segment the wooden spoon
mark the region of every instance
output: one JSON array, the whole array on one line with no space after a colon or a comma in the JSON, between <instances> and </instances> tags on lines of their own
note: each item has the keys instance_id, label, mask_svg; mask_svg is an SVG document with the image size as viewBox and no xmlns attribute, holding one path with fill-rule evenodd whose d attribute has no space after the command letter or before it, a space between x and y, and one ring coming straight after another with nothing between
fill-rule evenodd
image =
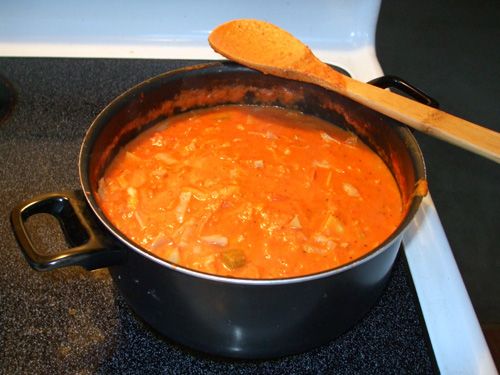
<instances>
[{"instance_id":1,"label":"wooden spoon","mask_svg":"<svg viewBox=\"0 0 500 375\"><path fill-rule=\"evenodd\" d=\"M229 59L267 74L315 84L339 93L422 132L443 140L500 163L500 133L480 126L389 91L350 78L339 73L318 59L307 46L284 30L267 22L249 19L240 19L227 22L214 29L209 36L209 44L217 52Z\"/></svg>"}]
</instances>

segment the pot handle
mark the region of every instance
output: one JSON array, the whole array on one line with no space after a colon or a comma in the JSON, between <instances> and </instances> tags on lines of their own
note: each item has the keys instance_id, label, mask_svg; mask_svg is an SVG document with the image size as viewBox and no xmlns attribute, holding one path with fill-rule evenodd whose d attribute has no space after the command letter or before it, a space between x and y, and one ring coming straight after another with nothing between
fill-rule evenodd
<instances>
[{"instance_id":1,"label":"pot handle","mask_svg":"<svg viewBox=\"0 0 500 375\"><path fill-rule=\"evenodd\" d=\"M393 88L398 90L414 99L419 102L435 108L439 108L439 103L434 99L416 87L412 85L404 80L396 76L390 75L386 75L372 80L368 82L368 83L383 89L389 88Z\"/></svg>"},{"instance_id":2,"label":"pot handle","mask_svg":"<svg viewBox=\"0 0 500 375\"><path fill-rule=\"evenodd\" d=\"M73 266L81 266L88 270L100 268L118 264L124 262L126 257L126 249L118 241L104 235L105 229L97 220L87 205L82 191L59 193L50 193L38 196L23 202L13 209L11 213L11 221L16 238L30 266L39 271L46 271L62 267ZM49 214L58 219L61 228L70 248L53 255L43 254L37 249L30 236L25 224L29 217L42 213Z\"/></svg>"}]
</instances>

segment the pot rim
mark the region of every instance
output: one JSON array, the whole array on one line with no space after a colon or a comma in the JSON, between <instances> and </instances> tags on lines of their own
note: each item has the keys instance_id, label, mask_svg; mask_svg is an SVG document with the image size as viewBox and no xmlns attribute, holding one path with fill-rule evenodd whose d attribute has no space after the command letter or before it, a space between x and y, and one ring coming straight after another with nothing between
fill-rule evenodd
<instances>
[{"instance_id":1,"label":"pot rim","mask_svg":"<svg viewBox=\"0 0 500 375\"><path fill-rule=\"evenodd\" d=\"M383 252L395 242L400 241L404 232L415 215L423 198L422 195L414 194L410 201L410 204L405 215L396 229L380 244L367 253L360 257L331 269L305 275L271 279L238 278L207 273L188 268L160 258L151 252L130 240L108 220L99 207L90 186L87 166L84 165L84 159L91 150L93 144L92 139L99 130L97 125L107 117L108 112L123 101L129 96L139 92L143 88L159 80L194 70L201 70L220 67L221 72L225 67L245 71L253 71L253 69L247 68L235 63L226 61L219 61L188 66L168 71L147 79L133 86L122 93L105 106L92 122L87 130L80 148L78 163L80 183L86 200L94 214L110 233L128 248L162 266L174 271L183 273L190 276L217 282L245 285L277 285L306 282L329 277L349 270L369 261ZM426 180L426 172L424 160L421 150L414 136L406 126L401 126L396 129L409 149L414 163L416 181Z\"/></svg>"}]
</instances>

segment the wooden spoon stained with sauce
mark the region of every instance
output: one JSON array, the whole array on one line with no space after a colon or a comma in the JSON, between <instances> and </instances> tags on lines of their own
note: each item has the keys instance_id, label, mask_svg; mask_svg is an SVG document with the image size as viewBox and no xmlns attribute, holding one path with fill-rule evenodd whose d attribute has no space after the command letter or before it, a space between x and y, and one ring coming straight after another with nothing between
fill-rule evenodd
<instances>
[{"instance_id":1,"label":"wooden spoon stained with sauce","mask_svg":"<svg viewBox=\"0 0 500 375\"><path fill-rule=\"evenodd\" d=\"M240 19L227 22L214 29L209 36L209 44L217 52L229 59L267 74L315 84L339 93L405 124L415 129L500 163L500 133L488 129L394 93L356 80L339 73L318 59L307 46L284 30L272 24L262 21L250 19Z\"/></svg>"}]
</instances>

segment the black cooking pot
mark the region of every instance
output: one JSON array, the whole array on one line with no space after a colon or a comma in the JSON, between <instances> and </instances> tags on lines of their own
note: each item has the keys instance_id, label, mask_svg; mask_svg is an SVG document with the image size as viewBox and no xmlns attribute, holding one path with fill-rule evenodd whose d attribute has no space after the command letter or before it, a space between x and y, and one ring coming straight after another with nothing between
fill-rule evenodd
<instances>
[{"instance_id":1,"label":"black cooking pot","mask_svg":"<svg viewBox=\"0 0 500 375\"><path fill-rule=\"evenodd\" d=\"M38 271L76 265L90 269L108 267L116 285L134 311L160 333L176 341L198 350L224 356L254 358L282 356L307 350L331 340L349 328L368 312L378 299L385 287L402 239L402 234L417 210L425 190L425 173L422 155L415 140L407 128L380 114L342 96L315 86L262 74L232 63L212 63L165 73L141 83L118 97L102 111L89 128L81 148L79 166L82 191L39 196L21 204L12 211L11 219L15 234L29 264ZM240 279L211 275L184 268L161 259L129 240L104 215L96 200L99 179L120 148L143 130L170 116L197 108L234 103L272 105L295 109L317 116L354 132L381 156L395 176L407 211L399 227L386 241L363 257L341 267L307 276L268 280ZM29 217L39 213L49 213L58 219L71 248L55 255L41 254L31 239L24 223Z\"/></svg>"}]
</instances>

